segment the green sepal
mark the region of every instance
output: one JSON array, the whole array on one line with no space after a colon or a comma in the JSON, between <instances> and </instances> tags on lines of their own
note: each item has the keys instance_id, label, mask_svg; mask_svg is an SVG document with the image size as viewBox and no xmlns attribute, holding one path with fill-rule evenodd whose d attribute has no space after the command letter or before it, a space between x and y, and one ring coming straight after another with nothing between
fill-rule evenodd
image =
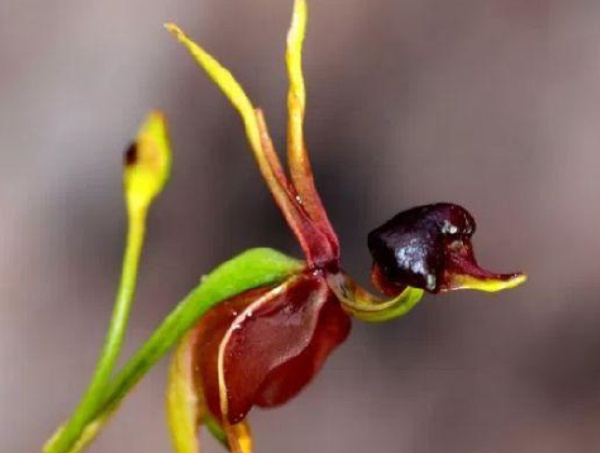
<instances>
[{"instance_id":1,"label":"green sepal","mask_svg":"<svg viewBox=\"0 0 600 453\"><path fill-rule=\"evenodd\" d=\"M344 310L353 317L362 321L371 322L386 322L403 316L409 313L417 304L421 299L424 293L422 289L410 287L406 287L401 293L390 299L385 300L373 295L356 283L351 277L341 271L340 273L329 275L327 279L329 286L339 299Z\"/></svg>"},{"instance_id":2,"label":"green sepal","mask_svg":"<svg viewBox=\"0 0 600 453\"><path fill-rule=\"evenodd\" d=\"M303 262L287 256L275 250L267 248L255 248L247 251L222 264L209 274L202 278L201 283L185 298L176 307L117 375L108 390L103 408L107 409L118 403L158 360L164 356L187 331L194 326L207 311L220 302L251 289L276 284L303 270L305 266Z\"/></svg>"},{"instance_id":3,"label":"green sepal","mask_svg":"<svg viewBox=\"0 0 600 453\"><path fill-rule=\"evenodd\" d=\"M349 310L355 318L363 321L372 322L383 322L390 321L408 314L421 299L424 293L422 289L407 287L404 291L394 298L388 301L384 302L376 309L372 306L361 307L360 305L356 306ZM348 310L349 308L347 305L343 307Z\"/></svg>"},{"instance_id":4,"label":"green sepal","mask_svg":"<svg viewBox=\"0 0 600 453\"><path fill-rule=\"evenodd\" d=\"M253 248L222 264L209 274L202 278L201 284L187 297L198 298L199 303L205 303L204 300L211 300L213 305L218 302L229 298L251 289L278 283L293 275L301 272L305 267L305 263L273 249L267 248Z\"/></svg>"}]
</instances>

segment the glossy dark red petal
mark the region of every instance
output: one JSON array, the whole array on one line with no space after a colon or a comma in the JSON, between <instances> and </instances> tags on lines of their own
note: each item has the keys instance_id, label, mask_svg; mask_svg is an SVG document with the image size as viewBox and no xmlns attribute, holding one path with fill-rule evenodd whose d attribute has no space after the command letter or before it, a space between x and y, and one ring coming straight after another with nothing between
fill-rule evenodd
<instances>
[{"instance_id":1,"label":"glossy dark red petal","mask_svg":"<svg viewBox=\"0 0 600 453\"><path fill-rule=\"evenodd\" d=\"M218 418L222 418L219 393L218 366L219 347L224 340L223 353L224 377L227 390L228 422L234 424L242 420L254 404L268 407L284 403L299 392L312 378L319 369L330 352L346 338L350 329L350 321L329 289L323 277L319 275L306 274L297 278L286 287L285 291L262 292L243 296L221 304L211 311L203 322L207 324L202 330L197 357L197 383L203 388L210 411Z\"/></svg>"},{"instance_id":2,"label":"glossy dark red petal","mask_svg":"<svg viewBox=\"0 0 600 453\"><path fill-rule=\"evenodd\" d=\"M348 337L351 327L351 320L343 310L337 298L330 292L326 301L320 312L317 328L307 348L298 356L284 363L270 372L266 378L257 396L256 405L263 407L274 407L285 403L299 393L312 379L319 371L330 354L339 345Z\"/></svg>"},{"instance_id":3,"label":"glossy dark red petal","mask_svg":"<svg viewBox=\"0 0 600 453\"><path fill-rule=\"evenodd\" d=\"M210 412L216 417L220 419L220 409L219 390L217 368L219 348L225 334L238 315L249 305L264 294L268 293L271 288L261 288L246 292L231 299L218 304L206 313L202 318L197 328L198 332L195 343L196 347L193 360L194 364L194 382L197 392L204 395Z\"/></svg>"}]
</instances>

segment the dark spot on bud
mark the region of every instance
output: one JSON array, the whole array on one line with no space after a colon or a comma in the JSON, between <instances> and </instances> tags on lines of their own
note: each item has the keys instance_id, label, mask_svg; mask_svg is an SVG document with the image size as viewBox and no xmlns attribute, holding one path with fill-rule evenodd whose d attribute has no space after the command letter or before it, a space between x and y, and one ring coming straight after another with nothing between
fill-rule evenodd
<instances>
[{"instance_id":1,"label":"dark spot on bud","mask_svg":"<svg viewBox=\"0 0 600 453\"><path fill-rule=\"evenodd\" d=\"M138 148L136 143L132 143L127 149L124 155L124 164L127 166L131 166L135 164L138 160Z\"/></svg>"},{"instance_id":2,"label":"dark spot on bud","mask_svg":"<svg viewBox=\"0 0 600 453\"><path fill-rule=\"evenodd\" d=\"M470 245L470 238L477 228L474 219L465 209L457 205L446 203L440 203L413 208L400 213L384 224L370 233L368 237L368 246L374 260L374 265L388 284L399 285L407 285L436 293L444 289L449 255L453 253L454 245L465 243Z\"/></svg>"}]
</instances>

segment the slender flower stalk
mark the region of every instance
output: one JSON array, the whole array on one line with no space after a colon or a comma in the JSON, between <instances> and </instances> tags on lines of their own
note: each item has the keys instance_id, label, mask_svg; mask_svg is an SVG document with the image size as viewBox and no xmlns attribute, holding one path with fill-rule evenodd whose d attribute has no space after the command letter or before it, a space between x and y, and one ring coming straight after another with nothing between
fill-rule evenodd
<instances>
[{"instance_id":1,"label":"slender flower stalk","mask_svg":"<svg viewBox=\"0 0 600 453\"><path fill-rule=\"evenodd\" d=\"M170 172L171 156L164 117L158 112L152 112L140 130L136 143L131 146L125 156L124 184L128 223L128 230L121 277L107 335L93 376L79 404L68 421L63 426L54 438L45 447L46 452L63 451L80 438L90 417L101 402L122 347L135 293L139 264L145 236L147 214L152 202L165 186Z\"/></svg>"},{"instance_id":2,"label":"slender flower stalk","mask_svg":"<svg viewBox=\"0 0 600 453\"><path fill-rule=\"evenodd\" d=\"M94 373L88 387L73 414L62 430L55 443L46 447L59 450L72 443L80 437L87 423L88 418L101 401L108 384L116 361L119 355L125 334L136 286L137 271L145 233L145 213L139 213L129 217L129 228L121 281L104 345Z\"/></svg>"}]
</instances>

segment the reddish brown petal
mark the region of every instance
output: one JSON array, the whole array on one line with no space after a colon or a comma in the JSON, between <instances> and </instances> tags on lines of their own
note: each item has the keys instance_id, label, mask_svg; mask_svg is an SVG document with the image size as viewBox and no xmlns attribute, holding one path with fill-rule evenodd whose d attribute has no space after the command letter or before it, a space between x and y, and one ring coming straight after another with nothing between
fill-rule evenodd
<instances>
[{"instance_id":1,"label":"reddish brown petal","mask_svg":"<svg viewBox=\"0 0 600 453\"><path fill-rule=\"evenodd\" d=\"M270 406L281 404L297 394L320 368L329 353L348 336L350 321L329 289L323 277L310 274L306 274L273 291L241 297L221 304L207 321L197 358L197 381L203 383L208 406L211 412L220 419L222 414L219 387L219 349L221 349L224 387L226 391L227 422L234 424L242 420L253 405Z\"/></svg>"},{"instance_id":2,"label":"reddish brown petal","mask_svg":"<svg viewBox=\"0 0 600 453\"><path fill-rule=\"evenodd\" d=\"M268 131L262 112L257 110L257 122L260 133L261 143L266 157L269 161L277 178L285 189L290 205L281 208L285 218L298 239L309 265L321 268L329 266L337 267L339 259L339 246L337 237L329 224L321 204L321 211L325 220L316 220L306 208L308 207L303 200L301 191L297 191L297 187L289 183L281 166ZM313 184L314 194L318 202L318 195Z\"/></svg>"},{"instance_id":3,"label":"reddish brown petal","mask_svg":"<svg viewBox=\"0 0 600 453\"><path fill-rule=\"evenodd\" d=\"M328 297L319 315L318 325L309 345L300 355L276 368L269 373L257 396L256 405L263 407L274 407L285 403L299 393L312 379L318 372L331 352L348 337L351 327L350 318L343 310L338 300L334 297L333 293L329 293Z\"/></svg>"},{"instance_id":4,"label":"reddish brown petal","mask_svg":"<svg viewBox=\"0 0 600 453\"><path fill-rule=\"evenodd\" d=\"M220 418L219 388L217 370L219 348L225 334L235 319L244 309L258 298L269 292L270 288L262 288L249 291L217 305L204 315L198 327L197 346L194 355L194 377L195 385L199 392L203 392L210 411L215 417Z\"/></svg>"}]
</instances>

